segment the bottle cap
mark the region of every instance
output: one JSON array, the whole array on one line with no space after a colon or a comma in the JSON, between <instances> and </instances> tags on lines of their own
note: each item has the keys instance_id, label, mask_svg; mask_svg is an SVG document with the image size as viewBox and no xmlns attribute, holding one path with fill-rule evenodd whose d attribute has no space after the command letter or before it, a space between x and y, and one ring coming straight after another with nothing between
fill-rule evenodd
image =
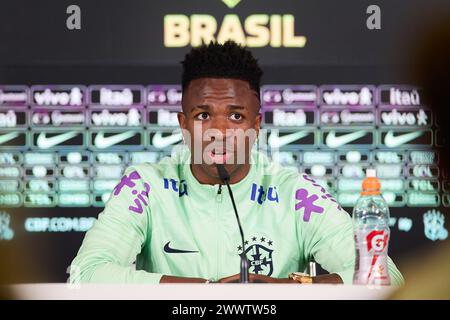
<instances>
[{"instance_id":1,"label":"bottle cap","mask_svg":"<svg viewBox=\"0 0 450 320\"><path fill-rule=\"evenodd\" d=\"M372 168L367 168L366 171L366 177L376 177L376 169Z\"/></svg>"},{"instance_id":2,"label":"bottle cap","mask_svg":"<svg viewBox=\"0 0 450 320\"><path fill-rule=\"evenodd\" d=\"M380 194L381 184L378 178L376 178L376 170L369 167L366 171L366 176L367 176L363 181L362 186L362 190L361 195L378 195Z\"/></svg>"}]
</instances>

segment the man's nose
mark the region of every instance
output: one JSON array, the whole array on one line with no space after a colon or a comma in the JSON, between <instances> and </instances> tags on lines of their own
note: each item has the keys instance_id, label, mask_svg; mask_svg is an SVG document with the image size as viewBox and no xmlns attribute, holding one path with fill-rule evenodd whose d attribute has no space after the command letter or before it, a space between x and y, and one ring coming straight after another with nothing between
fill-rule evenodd
<instances>
[{"instance_id":1,"label":"man's nose","mask_svg":"<svg viewBox=\"0 0 450 320\"><path fill-rule=\"evenodd\" d=\"M231 132L228 122L228 120L226 116L218 116L220 117L215 117L211 123L209 128L218 130L221 134L223 139L224 139L228 136L226 135L230 136Z\"/></svg>"}]
</instances>

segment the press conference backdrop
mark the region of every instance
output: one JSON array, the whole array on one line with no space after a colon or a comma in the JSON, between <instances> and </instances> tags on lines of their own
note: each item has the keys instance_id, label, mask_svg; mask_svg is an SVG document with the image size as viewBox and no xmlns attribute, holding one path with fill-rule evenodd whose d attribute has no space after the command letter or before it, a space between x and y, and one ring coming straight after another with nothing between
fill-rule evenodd
<instances>
[{"instance_id":1,"label":"press conference backdrop","mask_svg":"<svg viewBox=\"0 0 450 320\"><path fill-rule=\"evenodd\" d=\"M422 248L428 249L448 239L447 209L450 204L450 187L445 173L438 168L442 146L438 121L424 99L422 90L401 76L400 66L410 55L403 48L413 44L414 32L405 37L401 30L411 30L418 13L424 14L441 1L408 1L409 6L398 6L389 1L380 1L384 19L381 31L369 31L365 24L367 3L359 0L347 6L327 1L199 1L135 1L125 4L119 1L79 2L82 14L82 29L70 32L65 26L67 1L47 1L38 2L13 1L1 4L0 19L5 27L0 29L0 37L7 45L0 48L0 245L21 248L28 257L30 274L24 281L55 282L66 281L67 268L77 252L85 233L92 225L127 166L144 162L157 162L182 140L176 117L181 101L179 62L200 33L195 33L195 14L203 14L202 22L216 20L218 28L243 28L246 43L259 59L265 72L261 94L264 134L259 137L259 148L274 160L307 173L338 199L349 213L357 199L366 167L375 167L381 180L383 193L391 209L391 229L390 254L401 266L402 259ZM267 32L248 27L247 19L260 24L267 20ZM290 36L281 39L277 25ZM192 28L178 29L188 21ZM15 261L7 261L11 269L16 268ZM181 38L173 35L177 32L185 34Z\"/></svg>"},{"instance_id":2,"label":"press conference backdrop","mask_svg":"<svg viewBox=\"0 0 450 320\"><path fill-rule=\"evenodd\" d=\"M142 86L134 85L73 85L21 86L0 86L0 140L1 239L10 242L22 239L35 248L43 238L66 241L65 234L77 234L77 244L92 225L127 166L144 162L156 162L162 157L170 154L172 148L181 141L176 114L181 108L181 91L179 86L157 85ZM261 90L264 134L259 137L259 148L283 165L295 167L311 176L337 198L342 205L350 211L356 200L367 167L375 167L382 184L383 194L391 209L391 253L394 258L406 250L412 250L415 243L427 241L443 241L449 236L445 226L445 217L440 208L449 206L449 182L440 185L437 179L441 173L438 168L440 140L439 131L433 114L422 101L420 89L411 86L391 85L330 85L266 85ZM52 259L59 259L69 262L76 252L72 249L54 255ZM43 256L53 255L51 245L44 249ZM66 276L62 270L56 279Z\"/></svg>"}]
</instances>

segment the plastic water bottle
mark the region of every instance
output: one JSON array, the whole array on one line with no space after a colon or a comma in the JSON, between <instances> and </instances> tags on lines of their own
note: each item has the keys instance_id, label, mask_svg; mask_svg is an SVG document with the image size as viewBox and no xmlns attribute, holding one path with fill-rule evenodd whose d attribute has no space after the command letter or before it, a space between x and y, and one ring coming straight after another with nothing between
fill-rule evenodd
<instances>
[{"instance_id":1,"label":"plastic water bottle","mask_svg":"<svg viewBox=\"0 0 450 320\"><path fill-rule=\"evenodd\" d=\"M388 255L388 244L390 235L389 222L389 209L386 202L380 192L381 186L380 182L376 177L376 173L375 169L367 169L365 178L362 184L362 190L361 195L356 204L353 211L353 221L356 250L355 270L353 280L353 284L364 285L390 285L390 280L387 261Z\"/></svg>"}]
</instances>

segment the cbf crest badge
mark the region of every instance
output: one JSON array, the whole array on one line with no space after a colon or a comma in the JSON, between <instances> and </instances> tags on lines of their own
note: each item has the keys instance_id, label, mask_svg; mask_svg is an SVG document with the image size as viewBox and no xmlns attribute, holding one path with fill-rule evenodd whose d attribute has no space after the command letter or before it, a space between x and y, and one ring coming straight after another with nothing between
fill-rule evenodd
<instances>
[{"instance_id":1,"label":"cbf crest badge","mask_svg":"<svg viewBox=\"0 0 450 320\"><path fill-rule=\"evenodd\" d=\"M270 248L273 246L273 241L265 238L266 237L257 237L255 236L251 238L251 241L245 240L246 251L245 252L250 265L249 270L250 273L261 275L271 276L273 272L273 260L272 255L274 250ZM242 247L240 244L238 248L239 255L242 251Z\"/></svg>"}]
</instances>

